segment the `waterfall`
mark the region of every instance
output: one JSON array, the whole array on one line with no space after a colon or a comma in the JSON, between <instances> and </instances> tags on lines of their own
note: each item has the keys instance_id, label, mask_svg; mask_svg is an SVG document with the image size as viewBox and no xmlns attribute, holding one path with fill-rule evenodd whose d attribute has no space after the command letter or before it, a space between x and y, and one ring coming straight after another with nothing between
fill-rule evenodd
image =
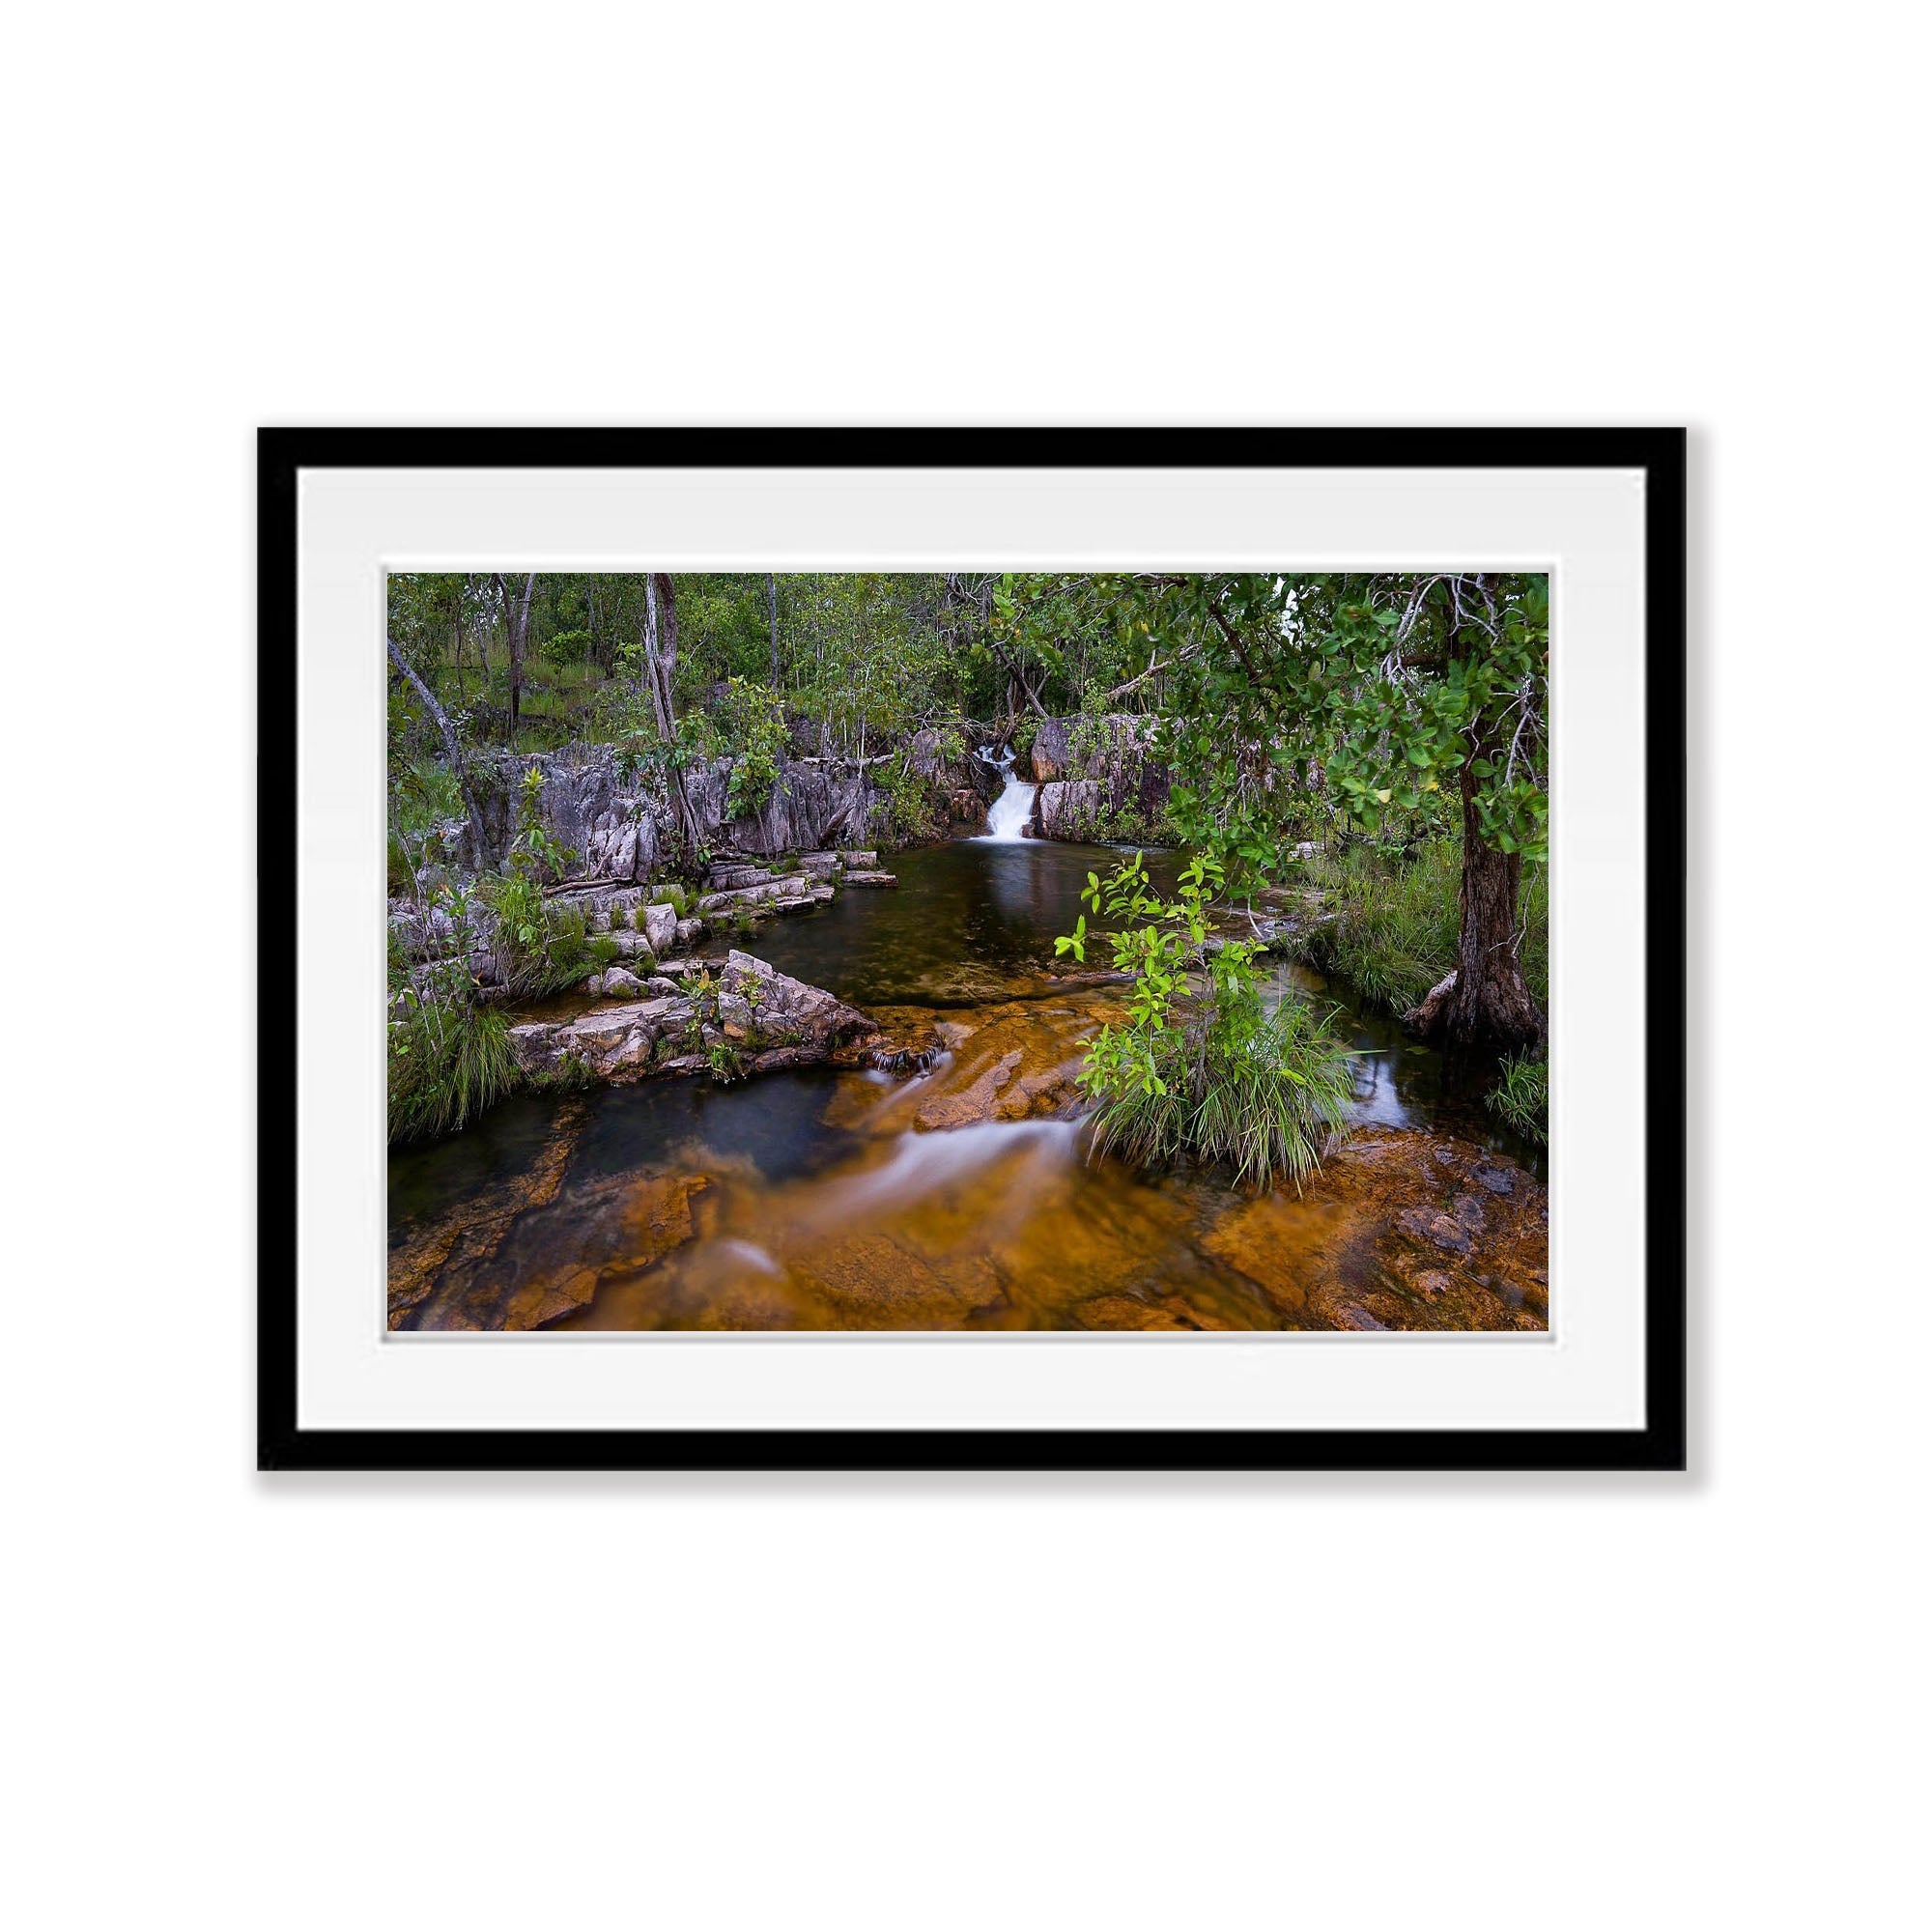
<instances>
[{"instance_id":1,"label":"waterfall","mask_svg":"<svg viewBox=\"0 0 1932 1932\"><path fill-rule=\"evenodd\" d=\"M1008 842L1020 840L1024 827L1031 818L1037 786L1020 782L1012 777L1013 755L1009 750L999 759L991 758L983 747L977 753L982 761L993 765L1005 775L1005 785L988 811L988 832L979 837L987 841Z\"/></svg>"}]
</instances>

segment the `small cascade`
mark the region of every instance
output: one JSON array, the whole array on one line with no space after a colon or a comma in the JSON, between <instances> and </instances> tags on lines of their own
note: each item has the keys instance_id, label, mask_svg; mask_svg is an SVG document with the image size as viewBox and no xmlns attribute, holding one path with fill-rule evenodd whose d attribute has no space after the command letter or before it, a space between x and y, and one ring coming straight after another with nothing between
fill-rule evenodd
<instances>
[{"instance_id":1,"label":"small cascade","mask_svg":"<svg viewBox=\"0 0 1932 1932\"><path fill-rule=\"evenodd\" d=\"M988 810L988 832L979 836L987 842L1010 842L1019 840L1032 816L1037 786L1015 781L1012 775L1014 759L1010 749L997 759L988 755L986 748L980 747L978 753L981 760L1001 771L1005 778L1005 786Z\"/></svg>"}]
</instances>

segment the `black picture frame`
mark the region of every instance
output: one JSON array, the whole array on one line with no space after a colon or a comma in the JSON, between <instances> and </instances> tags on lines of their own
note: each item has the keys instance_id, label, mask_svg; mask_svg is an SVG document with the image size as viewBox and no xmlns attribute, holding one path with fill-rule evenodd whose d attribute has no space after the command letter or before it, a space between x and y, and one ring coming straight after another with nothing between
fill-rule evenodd
<instances>
[{"instance_id":1,"label":"black picture frame","mask_svg":"<svg viewBox=\"0 0 1932 1932\"><path fill-rule=\"evenodd\" d=\"M1604 468L1645 471L1646 1084L1645 1425L1632 1430L317 1430L298 1426L296 1102L284 1054L258 1037L257 1436L260 1470L1684 1470L1687 1459L1686 1087L1686 432L1676 428L1417 429L452 429L263 428L258 435L258 872L285 889L296 821L297 480L304 468ZM269 920L265 892L257 923L260 982L290 983L283 926Z\"/></svg>"}]
</instances>

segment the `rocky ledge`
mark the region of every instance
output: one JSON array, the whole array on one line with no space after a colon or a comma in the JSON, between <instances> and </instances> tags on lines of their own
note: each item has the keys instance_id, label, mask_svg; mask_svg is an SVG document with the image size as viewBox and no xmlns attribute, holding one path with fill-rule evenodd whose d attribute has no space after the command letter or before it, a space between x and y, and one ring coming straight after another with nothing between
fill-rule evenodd
<instances>
[{"instance_id":1,"label":"rocky ledge","mask_svg":"<svg viewBox=\"0 0 1932 1932\"><path fill-rule=\"evenodd\" d=\"M707 1072L732 1076L823 1063L859 1064L878 1043L877 1030L867 1017L830 993L785 975L749 953L732 950L720 973L705 968L676 983L660 976L642 983L628 974L605 975L606 990L613 979L649 992L652 998L598 1007L566 1022L528 1022L509 1029L509 1045L523 1073L534 1079L580 1079L626 1083L654 1076Z\"/></svg>"}]
</instances>

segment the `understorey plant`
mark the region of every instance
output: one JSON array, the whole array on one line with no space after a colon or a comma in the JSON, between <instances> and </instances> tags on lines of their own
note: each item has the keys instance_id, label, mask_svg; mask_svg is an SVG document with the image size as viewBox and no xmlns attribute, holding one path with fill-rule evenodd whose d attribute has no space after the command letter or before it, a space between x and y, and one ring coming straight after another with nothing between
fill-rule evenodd
<instances>
[{"instance_id":1,"label":"understorey plant","mask_svg":"<svg viewBox=\"0 0 1932 1932\"><path fill-rule=\"evenodd\" d=\"M1197 855L1181 874L1173 899L1157 895L1139 853L1104 880L1091 871L1082 900L1100 918L1119 923L1108 934L1115 969L1133 977L1125 1024L1104 1026L1088 1049L1079 1080L1096 1105L1092 1152L1115 1152L1140 1166L1163 1167L1184 1157L1231 1164L1236 1179L1266 1188L1284 1175L1299 1186L1347 1125L1354 1090L1350 1057L1313 1008L1291 996L1268 1009L1258 941L1210 942L1208 906L1223 883L1222 867L1211 857ZM1056 950L1084 963L1090 935L1084 912L1073 934L1057 939Z\"/></svg>"}]
</instances>

